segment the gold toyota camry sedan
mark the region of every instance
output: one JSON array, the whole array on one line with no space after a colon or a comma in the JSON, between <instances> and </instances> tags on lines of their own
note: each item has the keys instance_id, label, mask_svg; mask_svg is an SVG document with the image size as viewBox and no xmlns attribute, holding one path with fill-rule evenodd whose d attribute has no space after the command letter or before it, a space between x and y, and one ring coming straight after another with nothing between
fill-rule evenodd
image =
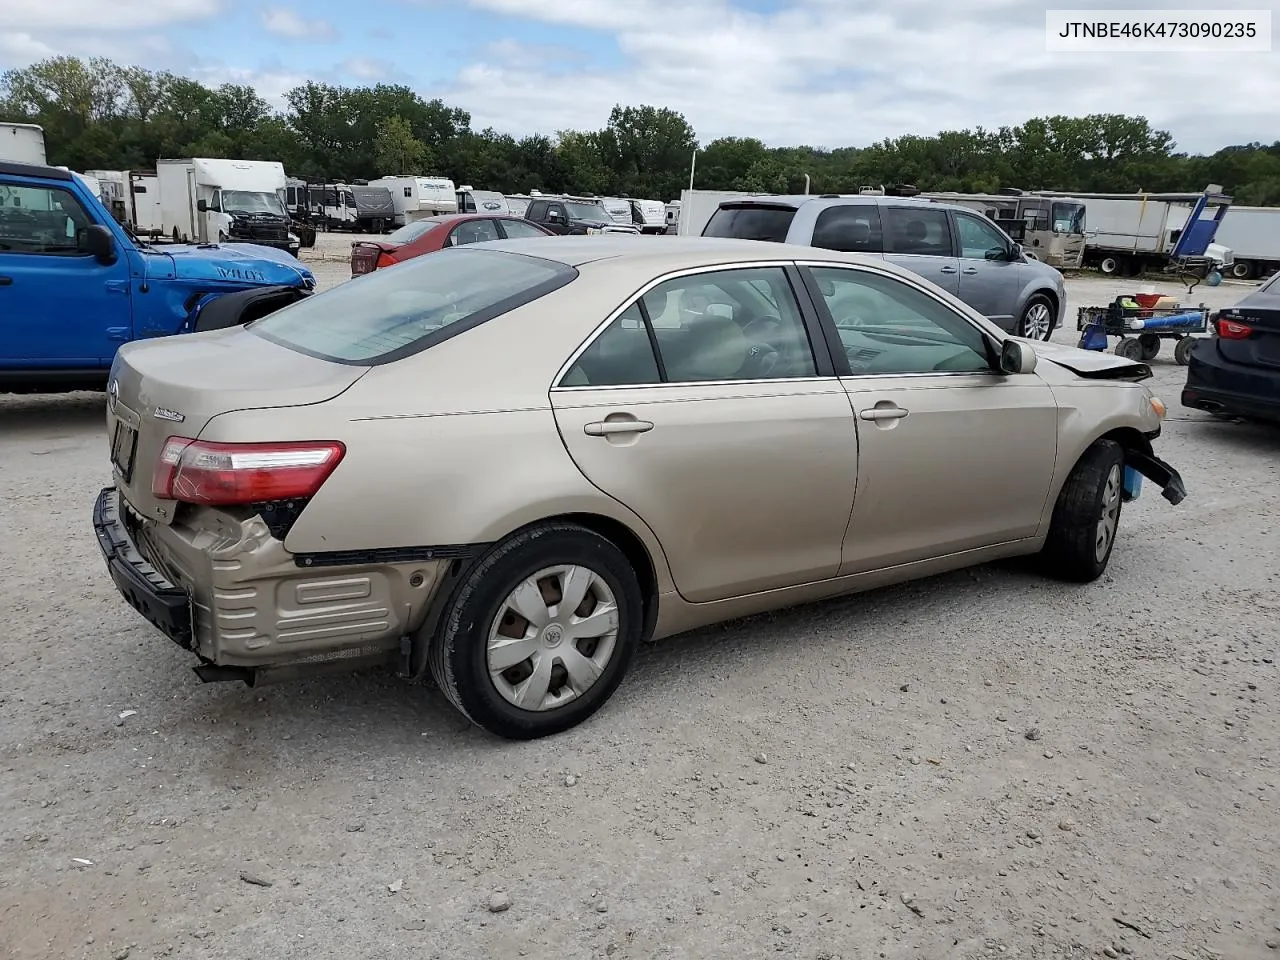
<instances>
[{"instance_id":1,"label":"gold toyota camry sedan","mask_svg":"<svg viewBox=\"0 0 1280 960\"><path fill-rule=\"evenodd\" d=\"M496 736L529 739L561 731L592 715L616 690L639 644L711 623L1018 555L1036 555L1046 574L1085 583L1102 574L1115 544L1122 509L1147 479L1175 504L1186 495L1179 474L1152 453L1165 407L1142 383L1150 368L1118 357L1011 338L953 296L882 259L753 241L673 238L647 243L607 236L480 243L408 262L300 301L244 326L125 345L111 369L107 415L114 484L99 494L92 519L109 573L123 597L162 632L195 655L201 679L261 682L385 662L410 679L431 676L458 710Z\"/></svg>"}]
</instances>

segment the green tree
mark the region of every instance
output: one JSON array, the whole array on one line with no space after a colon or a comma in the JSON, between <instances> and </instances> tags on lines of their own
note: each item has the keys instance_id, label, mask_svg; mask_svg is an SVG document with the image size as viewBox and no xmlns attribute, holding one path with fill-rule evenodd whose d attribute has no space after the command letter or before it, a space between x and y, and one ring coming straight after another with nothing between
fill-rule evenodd
<instances>
[{"instance_id":1,"label":"green tree","mask_svg":"<svg viewBox=\"0 0 1280 960\"><path fill-rule=\"evenodd\" d=\"M415 136L409 123L400 116L392 116L383 121L377 137L375 153L379 170L385 175L424 174L429 164L430 154L429 148Z\"/></svg>"}]
</instances>

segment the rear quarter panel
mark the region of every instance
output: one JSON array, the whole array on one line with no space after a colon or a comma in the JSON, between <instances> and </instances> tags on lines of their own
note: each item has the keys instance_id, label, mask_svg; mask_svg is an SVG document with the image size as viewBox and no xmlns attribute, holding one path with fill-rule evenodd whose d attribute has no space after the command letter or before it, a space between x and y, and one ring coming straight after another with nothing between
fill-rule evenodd
<instances>
[{"instance_id":1,"label":"rear quarter panel","mask_svg":"<svg viewBox=\"0 0 1280 960\"><path fill-rule=\"evenodd\" d=\"M541 300L465 332L416 355L372 369L339 398L306 407L231 412L212 419L201 435L204 439L238 442L290 439L341 440L348 453L290 531L285 546L294 552L475 544L495 541L532 522L566 513L591 512L624 523L645 545L656 569L659 592L672 590L666 563L656 538L636 515L589 483L568 456L549 403L549 390L564 361L620 302L617 284L574 282Z\"/></svg>"}]
</instances>

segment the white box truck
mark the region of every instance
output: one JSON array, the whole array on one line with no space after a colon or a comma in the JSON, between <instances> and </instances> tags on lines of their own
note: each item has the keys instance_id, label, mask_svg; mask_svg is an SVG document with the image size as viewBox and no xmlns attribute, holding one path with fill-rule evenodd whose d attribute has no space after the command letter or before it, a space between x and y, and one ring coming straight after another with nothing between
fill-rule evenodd
<instances>
[{"instance_id":1,"label":"white box truck","mask_svg":"<svg viewBox=\"0 0 1280 960\"><path fill-rule=\"evenodd\" d=\"M43 129L39 125L22 123L0 122L0 161L38 165L47 165L47 157Z\"/></svg>"},{"instance_id":2,"label":"white box truck","mask_svg":"<svg viewBox=\"0 0 1280 960\"><path fill-rule=\"evenodd\" d=\"M1085 203L1086 238L1084 266L1098 267L1103 273L1135 276L1149 269L1161 270L1169 266L1189 217L1193 211L1197 212L1196 234L1202 242L1196 242L1191 252L1212 262L1218 270L1228 271L1233 261L1233 251L1223 242L1215 242L1216 223L1212 222L1222 208L1230 206L1230 199L1211 188L1201 193L1177 193L1121 194L1036 191L1034 195L1075 199Z\"/></svg>"},{"instance_id":3,"label":"white box truck","mask_svg":"<svg viewBox=\"0 0 1280 960\"><path fill-rule=\"evenodd\" d=\"M281 198L288 182L281 162L269 161L191 158L157 160L157 169L163 230L176 241L202 243L250 243L287 250L297 256L300 241L290 231L290 219Z\"/></svg>"},{"instance_id":4,"label":"white box truck","mask_svg":"<svg viewBox=\"0 0 1280 960\"><path fill-rule=\"evenodd\" d=\"M1246 207L1233 205L1224 217L1215 237L1217 242L1231 249L1235 260L1227 273L1234 278L1244 280L1265 277L1280 269L1280 207Z\"/></svg>"},{"instance_id":5,"label":"white box truck","mask_svg":"<svg viewBox=\"0 0 1280 960\"><path fill-rule=\"evenodd\" d=\"M399 226L432 216L458 212L457 191L453 180L435 177L401 176L389 176L369 181L368 187L386 187L391 194L395 212L395 225Z\"/></svg>"}]
</instances>

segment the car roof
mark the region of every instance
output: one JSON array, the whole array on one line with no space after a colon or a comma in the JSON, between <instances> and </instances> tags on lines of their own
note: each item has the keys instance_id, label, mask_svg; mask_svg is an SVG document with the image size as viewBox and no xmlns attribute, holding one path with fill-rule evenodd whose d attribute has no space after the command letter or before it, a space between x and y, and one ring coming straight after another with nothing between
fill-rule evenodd
<instances>
[{"instance_id":1,"label":"car roof","mask_svg":"<svg viewBox=\"0 0 1280 960\"><path fill-rule=\"evenodd\" d=\"M916 206L934 208L949 208L972 211L958 205L919 197L900 197L876 195L847 195L780 194L776 195L757 195L724 199L718 206L757 205L781 206L797 209L811 202L829 206L851 204L885 206Z\"/></svg>"},{"instance_id":2,"label":"car roof","mask_svg":"<svg viewBox=\"0 0 1280 960\"><path fill-rule=\"evenodd\" d=\"M886 264L883 258L763 241L725 238L679 237L649 238L628 233L489 241L473 246L511 252L561 263L576 268L591 263L606 261L644 264L659 272L683 268L765 260L783 263L800 259L852 263L873 263L882 267Z\"/></svg>"},{"instance_id":3,"label":"car roof","mask_svg":"<svg viewBox=\"0 0 1280 960\"><path fill-rule=\"evenodd\" d=\"M35 177L65 181L73 181L73 176L70 171L50 166L19 163L6 161L0 161L0 174L14 176Z\"/></svg>"}]
</instances>

